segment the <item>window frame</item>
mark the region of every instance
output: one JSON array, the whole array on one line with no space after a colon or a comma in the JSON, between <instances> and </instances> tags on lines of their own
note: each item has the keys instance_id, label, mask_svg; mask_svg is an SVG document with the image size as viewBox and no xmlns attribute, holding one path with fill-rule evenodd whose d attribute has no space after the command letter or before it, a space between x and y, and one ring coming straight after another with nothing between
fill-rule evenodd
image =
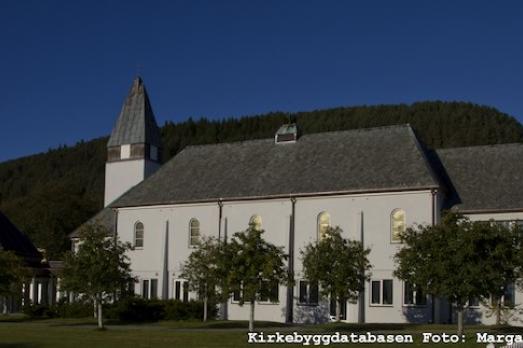
<instances>
[{"instance_id":1,"label":"window frame","mask_svg":"<svg viewBox=\"0 0 523 348\"><path fill-rule=\"evenodd\" d=\"M305 279L300 279L298 282L298 300L297 305L302 306L318 306L319 304L319 300L320 296L319 291L319 285L316 281L316 301L313 301L313 295L312 297L313 291L310 289L313 289L313 284L309 280ZM303 296L302 295L302 284L304 284L305 290L306 288L305 293L306 300L302 301Z\"/></svg>"},{"instance_id":2,"label":"window frame","mask_svg":"<svg viewBox=\"0 0 523 348\"><path fill-rule=\"evenodd\" d=\"M175 300L185 303L190 301L191 299L188 280L186 279L174 279L173 296L171 297Z\"/></svg>"},{"instance_id":3,"label":"window frame","mask_svg":"<svg viewBox=\"0 0 523 348\"><path fill-rule=\"evenodd\" d=\"M239 304L242 298L243 294L243 284L240 284L239 287L239 289L233 291L232 293L231 300L231 304ZM235 299L236 295L237 293L238 295L238 299Z\"/></svg>"},{"instance_id":4,"label":"window frame","mask_svg":"<svg viewBox=\"0 0 523 348\"><path fill-rule=\"evenodd\" d=\"M136 249L140 250L144 248L144 244L145 228L144 223L140 221L136 221L134 225L133 242L133 248ZM141 226L141 238L139 238L137 237L138 227L140 224ZM137 240L141 240L141 244L139 247L137 244Z\"/></svg>"},{"instance_id":5,"label":"window frame","mask_svg":"<svg viewBox=\"0 0 523 348\"><path fill-rule=\"evenodd\" d=\"M260 215L259 214L255 214L251 216L249 220L249 226L253 226L253 228L257 231L261 231L263 228L263 221ZM257 223L256 220L259 220Z\"/></svg>"},{"instance_id":6,"label":"window frame","mask_svg":"<svg viewBox=\"0 0 523 348\"><path fill-rule=\"evenodd\" d=\"M405 281L403 282L402 305L405 307L426 307L428 302L428 295L423 293L421 290L417 290L415 285ZM412 295L413 303L406 303L405 298L406 300L407 288L409 284L412 289ZM418 303L417 291L420 291L423 297L422 298L424 299L424 303Z\"/></svg>"},{"instance_id":7,"label":"window frame","mask_svg":"<svg viewBox=\"0 0 523 348\"><path fill-rule=\"evenodd\" d=\"M407 227L406 211L402 208L396 208L391 211L390 216L390 236L389 236L391 245L392 244L401 244L401 238L396 239L394 238L395 234L394 232L395 226L395 222L394 215L397 213L402 212L403 214L403 230L400 232L405 232Z\"/></svg>"},{"instance_id":8,"label":"window frame","mask_svg":"<svg viewBox=\"0 0 523 348\"><path fill-rule=\"evenodd\" d=\"M261 294L258 294L258 297L256 302L259 304L266 305L276 305L280 303L279 292L280 289L279 282L273 282L273 284L267 280L261 280L262 283L260 287L263 287L263 283L267 283L268 285L268 292L272 292L272 291L276 290L276 297L277 297L276 301L270 299L270 296L267 296L267 299L263 299L261 298ZM275 284L275 290L273 287Z\"/></svg>"},{"instance_id":9,"label":"window frame","mask_svg":"<svg viewBox=\"0 0 523 348\"><path fill-rule=\"evenodd\" d=\"M318 241L322 239L324 235L324 232L322 236L322 225L326 225L326 229L330 228L332 225L330 212L329 214L328 211L321 211L317 216L317 239ZM322 222L322 217L325 216L327 221L327 223Z\"/></svg>"},{"instance_id":10,"label":"window frame","mask_svg":"<svg viewBox=\"0 0 523 348\"><path fill-rule=\"evenodd\" d=\"M142 279L141 296L142 298L146 299L150 299L150 280L148 279Z\"/></svg>"},{"instance_id":11,"label":"window frame","mask_svg":"<svg viewBox=\"0 0 523 348\"><path fill-rule=\"evenodd\" d=\"M369 300L369 306L374 307L394 307L394 284L393 279L389 278L385 279L372 279L370 282L369 291L370 289ZM386 282L387 282L390 281L391 286L390 290L391 303L384 303L385 283ZM376 282L380 283L379 284L379 303L374 303L373 300L373 283L375 283Z\"/></svg>"},{"instance_id":12,"label":"window frame","mask_svg":"<svg viewBox=\"0 0 523 348\"><path fill-rule=\"evenodd\" d=\"M197 248L201 240L201 225L199 220L198 219L194 217L190 219L189 224L189 247L192 248ZM193 236L193 231L197 228L198 235L197 236ZM193 243L194 238L197 238L197 242ZM195 227L193 227L193 223L195 223L198 225Z\"/></svg>"}]
</instances>

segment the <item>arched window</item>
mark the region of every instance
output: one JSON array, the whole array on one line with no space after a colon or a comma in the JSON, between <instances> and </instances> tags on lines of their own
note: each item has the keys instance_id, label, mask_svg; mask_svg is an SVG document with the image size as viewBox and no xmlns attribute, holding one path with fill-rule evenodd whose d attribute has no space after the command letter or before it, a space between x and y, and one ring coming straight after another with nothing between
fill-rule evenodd
<instances>
[{"instance_id":1,"label":"arched window","mask_svg":"<svg viewBox=\"0 0 523 348\"><path fill-rule=\"evenodd\" d=\"M401 235L405 232L406 228L406 218L405 211L401 209L396 209L392 211L391 216L391 241L394 242L400 242L401 240Z\"/></svg>"},{"instance_id":2,"label":"arched window","mask_svg":"<svg viewBox=\"0 0 523 348\"><path fill-rule=\"evenodd\" d=\"M134 247L137 248L143 248L144 244L144 227L143 223L139 222L136 222L134 228Z\"/></svg>"},{"instance_id":3,"label":"arched window","mask_svg":"<svg viewBox=\"0 0 523 348\"><path fill-rule=\"evenodd\" d=\"M330 214L326 212L322 212L318 215L317 224L317 229L318 239L322 239L325 235L326 231L331 227Z\"/></svg>"},{"instance_id":4,"label":"arched window","mask_svg":"<svg viewBox=\"0 0 523 348\"><path fill-rule=\"evenodd\" d=\"M200 224L198 220L194 218L193 217L190 221L189 229L190 235L190 246L195 246L199 244L200 240Z\"/></svg>"},{"instance_id":5,"label":"arched window","mask_svg":"<svg viewBox=\"0 0 523 348\"><path fill-rule=\"evenodd\" d=\"M262 228L262 220L260 216L258 215L254 215L250 218L249 223L249 225L253 227L256 231L260 231Z\"/></svg>"}]
</instances>

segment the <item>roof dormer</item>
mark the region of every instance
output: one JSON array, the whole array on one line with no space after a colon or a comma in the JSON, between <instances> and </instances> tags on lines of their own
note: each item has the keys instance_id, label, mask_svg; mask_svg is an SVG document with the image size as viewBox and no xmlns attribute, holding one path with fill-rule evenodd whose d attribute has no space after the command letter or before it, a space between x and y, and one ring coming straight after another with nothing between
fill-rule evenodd
<instances>
[{"instance_id":1,"label":"roof dormer","mask_svg":"<svg viewBox=\"0 0 523 348\"><path fill-rule=\"evenodd\" d=\"M275 144L289 143L293 143L297 141L299 135L298 132L298 128L296 124L294 123L290 123L292 124L286 124L281 126L278 130L275 135Z\"/></svg>"}]
</instances>

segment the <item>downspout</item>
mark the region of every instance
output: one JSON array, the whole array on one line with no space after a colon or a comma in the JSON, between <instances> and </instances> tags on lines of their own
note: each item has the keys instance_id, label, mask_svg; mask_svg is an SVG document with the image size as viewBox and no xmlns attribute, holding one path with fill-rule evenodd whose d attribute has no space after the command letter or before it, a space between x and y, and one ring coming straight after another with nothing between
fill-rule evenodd
<instances>
[{"instance_id":1,"label":"downspout","mask_svg":"<svg viewBox=\"0 0 523 348\"><path fill-rule=\"evenodd\" d=\"M289 282L287 286L287 302L286 306L287 308L287 312L286 323L293 323L293 310L294 286L293 282L294 278L294 251L295 229L295 212L296 198L291 196L291 210L289 236L289 245L288 278Z\"/></svg>"},{"instance_id":2,"label":"downspout","mask_svg":"<svg viewBox=\"0 0 523 348\"><path fill-rule=\"evenodd\" d=\"M164 257L163 277L162 286L162 299L167 300L168 298L169 281L168 262L169 237L169 221L167 220L165 224L165 236Z\"/></svg>"},{"instance_id":3,"label":"downspout","mask_svg":"<svg viewBox=\"0 0 523 348\"><path fill-rule=\"evenodd\" d=\"M114 217L113 225L114 231L114 241L116 245L118 233L118 209L114 208L113 207Z\"/></svg>"},{"instance_id":4,"label":"downspout","mask_svg":"<svg viewBox=\"0 0 523 348\"><path fill-rule=\"evenodd\" d=\"M366 312L365 303L365 284L366 286L364 270L362 270L362 274L361 275L363 283L363 289L359 294L359 308L358 323L365 323L365 310ZM363 248L365 247L364 232L364 213L362 210L360 213L360 240Z\"/></svg>"},{"instance_id":5,"label":"downspout","mask_svg":"<svg viewBox=\"0 0 523 348\"><path fill-rule=\"evenodd\" d=\"M220 242L221 238L221 234L222 214L223 203L221 197L218 201L219 214L218 225L218 239Z\"/></svg>"},{"instance_id":6,"label":"downspout","mask_svg":"<svg viewBox=\"0 0 523 348\"><path fill-rule=\"evenodd\" d=\"M438 323L440 322L439 313L436 312L439 311L440 303L439 299L434 296L431 295L431 309L432 323ZM431 189L431 195L432 217L432 226L434 226L436 222L435 215L437 190L433 189L432 191Z\"/></svg>"}]
</instances>

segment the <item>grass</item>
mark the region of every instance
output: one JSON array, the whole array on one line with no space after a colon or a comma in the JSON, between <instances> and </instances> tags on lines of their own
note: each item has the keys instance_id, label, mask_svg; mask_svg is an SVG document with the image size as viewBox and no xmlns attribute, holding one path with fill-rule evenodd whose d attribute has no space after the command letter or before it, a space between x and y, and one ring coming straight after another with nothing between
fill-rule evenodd
<instances>
[{"instance_id":1,"label":"grass","mask_svg":"<svg viewBox=\"0 0 523 348\"><path fill-rule=\"evenodd\" d=\"M127 324L115 323L107 325L107 331L97 331L94 319L64 319L30 320L20 317L0 317L0 348L52 348L71 347L75 348L92 347L131 347L135 348L146 347L224 347L281 347L290 345L255 345L247 343L247 321L213 321L206 323L191 321L171 321L143 324ZM455 332L455 326L443 325L378 324L357 324L333 323L317 325L307 325L291 326L279 323L265 322L256 322L257 332L263 331L265 335L276 332L289 333L293 332L322 334L338 332L346 334L353 332L363 332L405 334L412 334L416 342L409 347L425 347L446 346L443 344L422 344L420 340L422 332L446 332L451 334ZM450 346L455 347L485 347L486 344L475 344L475 332L489 331L494 333L523 332L519 328L473 326L466 328L468 340L464 343ZM364 347L400 347L406 345L396 344L365 344ZM350 345L335 344L334 347L345 347ZM295 343L294 347L301 347Z\"/></svg>"}]
</instances>

